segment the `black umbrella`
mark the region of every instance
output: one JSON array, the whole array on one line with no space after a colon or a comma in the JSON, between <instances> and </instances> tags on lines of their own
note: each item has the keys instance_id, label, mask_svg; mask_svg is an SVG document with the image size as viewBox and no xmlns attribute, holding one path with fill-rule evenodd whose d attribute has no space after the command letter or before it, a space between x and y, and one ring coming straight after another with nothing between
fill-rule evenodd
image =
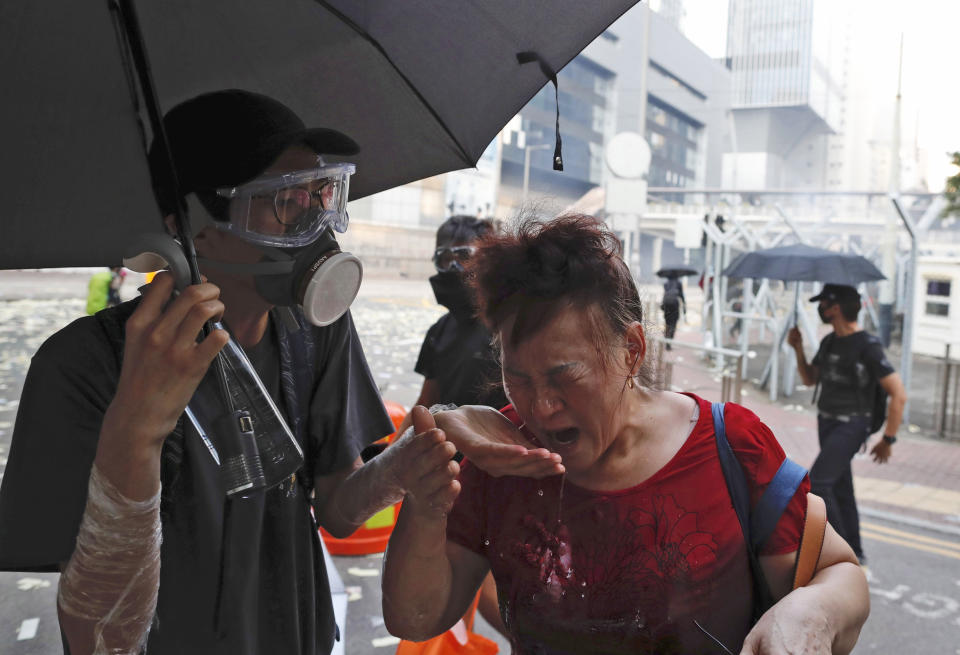
<instances>
[{"instance_id":1,"label":"black umbrella","mask_svg":"<svg viewBox=\"0 0 960 655\"><path fill-rule=\"evenodd\" d=\"M764 278L785 281L796 281L793 314L793 321L797 321L800 281L816 281L856 287L861 282L885 279L884 275L868 260L862 256L835 252L802 244L795 244L744 253L737 257L723 272L724 276L759 279Z\"/></svg>"},{"instance_id":2,"label":"black umbrella","mask_svg":"<svg viewBox=\"0 0 960 655\"><path fill-rule=\"evenodd\" d=\"M446 171L473 166L497 132L549 79L637 0L493 0L473 1L395 0L165 0L161 2L110 0L91 2L7 0L0 9L0 66L4 73L4 101L0 107L0 189L4 200L0 268L119 264L125 245L138 233L160 229L144 152L158 114L190 96L223 88L239 88L271 95L296 111L308 126L330 126L351 135L362 146L350 191L355 198ZM158 99L147 86L130 22L137 10Z\"/></svg>"},{"instance_id":3,"label":"black umbrella","mask_svg":"<svg viewBox=\"0 0 960 655\"><path fill-rule=\"evenodd\" d=\"M694 275L699 275L699 271L693 269L680 267L666 267L658 270L655 274L659 277L674 278L684 277Z\"/></svg>"},{"instance_id":4,"label":"black umbrella","mask_svg":"<svg viewBox=\"0 0 960 655\"><path fill-rule=\"evenodd\" d=\"M868 260L862 256L835 252L802 244L797 244L743 253L739 256L721 273L730 277L775 279L785 281L815 281L853 286L857 286L861 282L885 279L884 275Z\"/></svg>"}]
</instances>

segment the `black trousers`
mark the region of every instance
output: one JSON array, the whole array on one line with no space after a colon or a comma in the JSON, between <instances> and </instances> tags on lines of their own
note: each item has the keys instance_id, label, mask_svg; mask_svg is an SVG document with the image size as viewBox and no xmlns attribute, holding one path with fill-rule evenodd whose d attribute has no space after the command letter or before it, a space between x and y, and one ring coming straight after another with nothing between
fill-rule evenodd
<instances>
[{"instance_id":1,"label":"black trousers","mask_svg":"<svg viewBox=\"0 0 960 655\"><path fill-rule=\"evenodd\" d=\"M863 555L859 526L859 516L854 495L851 461L868 437L869 418L852 418L849 422L818 416L818 429L820 452L810 471L811 490L825 501L828 520L840 536L844 538L860 559Z\"/></svg>"},{"instance_id":2,"label":"black trousers","mask_svg":"<svg viewBox=\"0 0 960 655\"><path fill-rule=\"evenodd\" d=\"M670 339L674 338L676 328L680 315L679 303L675 304L666 304L662 305L666 325L665 334L666 338Z\"/></svg>"}]
</instances>

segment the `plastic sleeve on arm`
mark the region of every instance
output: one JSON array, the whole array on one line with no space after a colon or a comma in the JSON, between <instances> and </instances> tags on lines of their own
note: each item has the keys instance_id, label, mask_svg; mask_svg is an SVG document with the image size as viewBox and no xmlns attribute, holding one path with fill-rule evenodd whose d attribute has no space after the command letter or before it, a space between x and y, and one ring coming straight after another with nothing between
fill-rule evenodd
<instances>
[{"instance_id":1,"label":"plastic sleeve on arm","mask_svg":"<svg viewBox=\"0 0 960 655\"><path fill-rule=\"evenodd\" d=\"M161 524L159 515L160 494L144 501L133 501L127 498L93 465L88 486L88 499L78 532L75 550L60 578L57 603L64 614L95 623L93 638L95 655L107 654L116 655L142 652L156 608L160 569Z\"/></svg>"}]
</instances>

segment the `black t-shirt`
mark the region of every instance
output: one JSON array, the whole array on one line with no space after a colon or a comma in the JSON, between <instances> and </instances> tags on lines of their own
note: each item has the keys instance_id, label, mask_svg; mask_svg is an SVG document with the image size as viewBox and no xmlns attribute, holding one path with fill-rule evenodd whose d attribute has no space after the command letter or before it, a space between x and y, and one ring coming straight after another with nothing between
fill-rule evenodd
<instances>
[{"instance_id":1,"label":"black t-shirt","mask_svg":"<svg viewBox=\"0 0 960 655\"><path fill-rule=\"evenodd\" d=\"M834 334L827 335L822 341L812 363L819 368L819 379L820 389L818 401L818 411L830 414L868 414L872 411L874 385L882 378L894 372L884 353L880 339L862 330L850 335L841 337Z\"/></svg>"},{"instance_id":2,"label":"black t-shirt","mask_svg":"<svg viewBox=\"0 0 960 655\"><path fill-rule=\"evenodd\" d=\"M174 481L163 488L170 501L162 505L163 538L157 620L149 636L148 654L263 655L275 653L313 655L331 651L335 628L325 568L304 487L292 479L260 495L231 501L226 531L224 498L217 466L199 436L186 420L182 457ZM47 340L34 357L24 385L0 498L0 570L55 570L70 557L85 504L89 473L95 454L102 417L115 392L120 370L114 347L94 316L77 320ZM310 329L315 347L315 381L303 449L318 475L349 467L366 444L393 431L369 371L349 313L329 327ZM276 344L271 342L249 350L250 358L276 397L278 369ZM219 604L219 630L214 629ZM264 339L276 339L274 329ZM260 370L268 362L275 370ZM274 397L282 412L285 403Z\"/></svg>"},{"instance_id":3,"label":"black t-shirt","mask_svg":"<svg viewBox=\"0 0 960 655\"><path fill-rule=\"evenodd\" d=\"M459 319L451 313L447 313L428 329L414 370L428 379L436 381L438 389L442 395L440 402L460 405L473 404L487 405L499 409L508 403L499 383L501 376L499 363L491 343L491 335L479 321Z\"/></svg>"}]
</instances>

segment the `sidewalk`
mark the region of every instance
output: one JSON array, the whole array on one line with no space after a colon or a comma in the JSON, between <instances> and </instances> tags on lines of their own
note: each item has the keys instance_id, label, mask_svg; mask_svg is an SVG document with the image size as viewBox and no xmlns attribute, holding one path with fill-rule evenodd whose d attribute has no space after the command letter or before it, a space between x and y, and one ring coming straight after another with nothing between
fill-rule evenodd
<instances>
[{"instance_id":1,"label":"sidewalk","mask_svg":"<svg viewBox=\"0 0 960 655\"><path fill-rule=\"evenodd\" d=\"M890 461L882 465L873 462L868 453L858 454L854 459L853 467L857 500L862 512L867 515L885 516L909 523L928 523L943 530L960 534L960 444L909 434L902 429ZM810 400L812 391L800 389L789 398L780 398L778 402L770 402L766 391L744 381L742 404L756 413L772 430L789 456L809 469L818 452L816 411ZM673 377L673 389L691 391L711 400L720 400L720 381L697 352L678 347L669 355L675 362ZM676 336L677 341L700 345L701 333L695 328L687 327L679 330ZM867 450L876 442L877 437L872 437Z\"/></svg>"}]
</instances>

